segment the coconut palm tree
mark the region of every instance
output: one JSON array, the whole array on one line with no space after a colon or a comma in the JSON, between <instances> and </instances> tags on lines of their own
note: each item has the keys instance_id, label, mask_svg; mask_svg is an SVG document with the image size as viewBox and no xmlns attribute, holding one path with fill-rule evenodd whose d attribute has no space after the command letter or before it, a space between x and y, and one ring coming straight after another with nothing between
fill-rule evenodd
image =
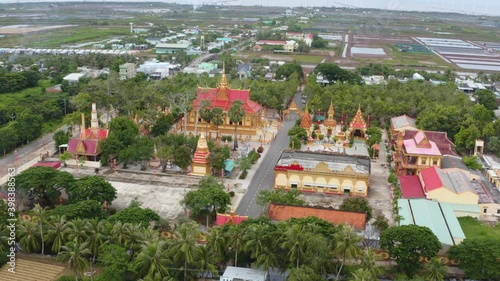
<instances>
[{"instance_id":1,"label":"coconut palm tree","mask_svg":"<svg viewBox=\"0 0 500 281\"><path fill-rule=\"evenodd\" d=\"M336 246L334 250L338 257L341 264L336 276L337 281L342 270L343 266L347 260L357 258L360 253L360 248L356 245L362 241L362 237L358 236L354 231L352 227L348 225L344 225L339 232L335 233L334 236L336 242Z\"/></svg>"},{"instance_id":2,"label":"coconut palm tree","mask_svg":"<svg viewBox=\"0 0 500 281\"><path fill-rule=\"evenodd\" d=\"M46 209L41 207L40 204L36 204L33 210L33 219L36 223L37 222L40 234L41 246L41 254L44 255L45 246L44 243L44 224L47 222L45 217Z\"/></svg>"},{"instance_id":3,"label":"coconut palm tree","mask_svg":"<svg viewBox=\"0 0 500 281\"><path fill-rule=\"evenodd\" d=\"M155 240L146 241L137 256L135 260L140 276L143 276L144 280L162 280L167 277L169 277L168 266L172 264L167 253L168 245L167 241L160 239L153 239Z\"/></svg>"},{"instance_id":4,"label":"coconut palm tree","mask_svg":"<svg viewBox=\"0 0 500 281\"><path fill-rule=\"evenodd\" d=\"M72 241L78 244L82 244L83 242L87 240L88 234L87 230L88 220L84 219L76 218L78 219L74 219L68 223L68 232L67 237L69 241Z\"/></svg>"},{"instance_id":5,"label":"coconut palm tree","mask_svg":"<svg viewBox=\"0 0 500 281\"><path fill-rule=\"evenodd\" d=\"M234 149L235 151L238 147L237 138L237 129L238 125L243 119L245 115L245 110L242 108L243 104L241 100L237 100L232 103L232 104L228 111L229 120L233 123L235 127L234 140Z\"/></svg>"},{"instance_id":6,"label":"coconut palm tree","mask_svg":"<svg viewBox=\"0 0 500 281\"><path fill-rule=\"evenodd\" d=\"M5 224L1 223L0 224L0 252L2 252L6 250L9 247L8 244L9 230ZM1 203L0 205L1 207Z\"/></svg>"},{"instance_id":7,"label":"coconut palm tree","mask_svg":"<svg viewBox=\"0 0 500 281\"><path fill-rule=\"evenodd\" d=\"M199 247L199 258L194 267L202 271L202 277L205 277L205 275L211 276L217 275L216 259L214 257L207 247Z\"/></svg>"},{"instance_id":8,"label":"coconut palm tree","mask_svg":"<svg viewBox=\"0 0 500 281\"><path fill-rule=\"evenodd\" d=\"M221 108L214 108L212 111L212 118L211 120L212 124L216 126L216 139L218 142L219 138L219 126L223 124L224 124L225 116L225 114Z\"/></svg>"},{"instance_id":9,"label":"coconut palm tree","mask_svg":"<svg viewBox=\"0 0 500 281\"><path fill-rule=\"evenodd\" d=\"M200 237L201 232L200 232L198 224L194 222L189 222L181 225L175 232L177 239L173 243L171 250L173 255L175 263L183 263L183 279L184 281L188 280L187 277L188 264L190 264L200 257L200 246L196 245L197 241Z\"/></svg>"},{"instance_id":10,"label":"coconut palm tree","mask_svg":"<svg viewBox=\"0 0 500 281\"><path fill-rule=\"evenodd\" d=\"M213 111L211 107L210 108L210 103L208 100L204 100L203 102L202 100L202 107L200 110L200 115L203 120L207 123L205 127L206 128L205 133L206 138L207 136L207 129L210 125L210 123L213 117Z\"/></svg>"},{"instance_id":11,"label":"coconut palm tree","mask_svg":"<svg viewBox=\"0 0 500 281\"><path fill-rule=\"evenodd\" d=\"M252 258L256 258L261 255L261 254L269 244L269 239L273 232L270 229L269 225L265 224L252 224L247 227L245 234L245 238L246 242L244 246L245 250L250 252Z\"/></svg>"},{"instance_id":12,"label":"coconut palm tree","mask_svg":"<svg viewBox=\"0 0 500 281\"><path fill-rule=\"evenodd\" d=\"M278 253L266 247L264 251L261 252L259 256L257 256L256 260L253 264L253 267L257 268L261 268L267 272L272 268L277 268L281 267L279 261L283 259L282 258Z\"/></svg>"},{"instance_id":13,"label":"coconut palm tree","mask_svg":"<svg viewBox=\"0 0 500 281\"><path fill-rule=\"evenodd\" d=\"M104 220L92 219L88 221L86 226L88 235L87 242L92 255L91 266L92 266L98 253L99 247L108 241L108 237L105 233L104 226Z\"/></svg>"},{"instance_id":14,"label":"coconut palm tree","mask_svg":"<svg viewBox=\"0 0 500 281\"><path fill-rule=\"evenodd\" d=\"M293 225L284 232L282 239L281 248L288 250L288 259L291 263L295 262L297 268L299 268L300 262L304 255L306 239L305 235L301 226L299 225Z\"/></svg>"},{"instance_id":15,"label":"coconut palm tree","mask_svg":"<svg viewBox=\"0 0 500 281\"><path fill-rule=\"evenodd\" d=\"M242 225L230 225L228 231L226 232L227 238L227 245L232 248L231 249L235 251L235 259L234 266L238 266L238 252L244 245L245 230Z\"/></svg>"},{"instance_id":16,"label":"coconut palm tree","mask_svg":"<svg viewBox=\"0 0 500 281\"><path fill-rule=\"evenodd\" d=\"M225 255L227 245L227 238L222 228L218 227L214 227L209 230L207 237L207 247L214 260L216 259L219 260L223 259Z\"/></svg>"},{"instance_id":17,"label":"coconut palm tree","mask_svg":"<svg viewBox=\"0 0 500 281\"><path fill-rule=\"evenodd\" d=\"M145 241L143 235L143 229L144 227L139 224L125 224L125 227L127 231L126 235L125 246L130 252L132 258L133 256L134 258L135 253L140 250L140 249L144 242Z\"/></svg>"},{"instance_id":18,"label":"coconut palm tree","mask_svg":"<svg viewBox=\"0 0 500 281\"><path fill-rule=\"evenodd\" d=\"M39 250L41 245L40 244L38 232L38 227L37 223L36 223L31 220L21 221L17 229L19 243L22 249L27 252L35 252Z\"/></svg>"},{"instance_id":19,"label":"coconut palm tree","mask_svg":"<svg viewBox=\"0 0 500 281\"><path fill-rule=\"evenodd\" d=\"M125 246L127 238L129 235L129 229L127 225L127 223L117 222L113 227L111 234L112 236L112 241L118 244L118 245Z\"/></svg>"},{"instance_id":20,"label":"coconut palm tree","mask_svg":"<svg viewBox=\"0 0 500 281\"><path fill-rule=\"evenodd\" d=\"M373 277L372 273L370 273L367 269L361 268L354 272L352 277L348 280L353 281L371 281L378 280L378 279Z\"/></svg>"},{"instance_id":21,"label":"coconut palm tree","mask_svg":"<svg viewBox=\"0 0 500 281\"><path fill-rule=\"evenodd\" d=\"M374 250L370 248L366 248L363 252L360 259L362 268L369 272L374 279L375 279L382 273L380 268L376 264L376 260L377 262L378 258Z\"/></svg>"},{"instance_id":22,"label":"coconut palm tree","mask_svg":"<svg viewBox=\"0 0 500 281\"><path fill-rule=\"evenodd\" d=\"M88 246L88 243L81 243L74 241L70 242L64 246L62 246L61 250L58 255L58 258L60 261L67 262L72 270L75 274L75 280L77 280L89 266L89 263L86 257L92 254Z\"/></svg>"},{"instance_id":23,"label":"coconut palm tree","mask_svg":"<svg viewBox=\"0 0 500 281\"><path fill-rule=\"evenodd\" d=\"M49 222L47 231L45 235L45 239L48 244L52 244L51 249L53 253L58 253L63 245L65 244L67 234L69 225L67 220L65 216L59 216L55 217L51 217L51 219Z\"/></svg>"},{"instance_id":24,"label":"coconut palm tree","mask_svg":"<svg viewBox=\"0 0 500 281\"><path fill-rule=\"evenodd\" d=\"M438 258L434 257L426 264L426 272L427 270L426 280L435 281L440 281L444 280L444 277L447 272L446 266L442 263L441 262Z\"/></svg>"}]
</instances>

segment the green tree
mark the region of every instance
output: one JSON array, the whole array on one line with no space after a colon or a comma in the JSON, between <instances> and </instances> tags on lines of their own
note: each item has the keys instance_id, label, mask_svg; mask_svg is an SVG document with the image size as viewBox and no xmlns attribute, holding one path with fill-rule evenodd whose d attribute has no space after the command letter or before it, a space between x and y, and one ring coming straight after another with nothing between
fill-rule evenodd
<instances>
[{"instance_id":1,"label":"green tree","mask_svg":"<svg viewBox=\"0 0 500 281\"><path fill-rule=\"evenodd\" d=\"M486 146L488 151L491 153L498 155L500 155L500 138L496 136L491 136L493 137L490 137L487 143L488 145Z\"/></svg>"},{"instance_id":2,"label":"green tree","mask_svg":"<svg viewBox=\"0 0 500 281\"><path fill-rule=\"evenodd\" d=\"M69 151L64 151L63 153L59 155L58 160L62 162L63 162L64 167L66 167L67 166L66 161L70 160L72 157L71 153L67 152Z\"/></svg>"},{"instance_id":3,"label":"green tree","mask_svg":"<svg viewBox=\"0 0 500 281\"><path fill-rule=\"evenodd\" d=\"M441 248L441 244L436 236L429 228L415 225L402 225L404 226L391 227L382 233L380 244L382 249L387 250L392 258L396 260L399 270L404 272L411 277L423 266L419 263L419 257L432 258L436 256Z\"/></svg>"},{"instance_id":4,"label":"green tree","mask_svg":"<svg viewBox=\"0 0 500 281\"><path fill-rule=\"evenodd\" d=\"M114 222L131 223L140 224L144 226L149 226L151 221L159 221L160 219L159 215L151 209L147 208L142 208L139 206L131 206L120 210L109 218L108 220L113 223Z\"/></svg>"},{"instance_id":5,"label":"green tree","mask_svg":"<svg viewBox=\"0 0 500 281\"><path fill-rule=\"evenodd\" d=\"M67 132L60 130L56 132L53 137L55 142L55 148L59 150L59 146L63 144L68 144L70 137L70 132Z\"/></svg>"},{"instance_id":6,"label":"green tree","mask_svg":"<svg viewBox=\"0 0 500 281\"><path fill-rule=\"evenodd\" d=\"M444 280L444 276L447 274L447 270L445 265L436 257L434 257L425 265L427 273L426 278L426 280L433 281L440 281Z\"/></svg>"},{"instance_id":7,"label":"green tree","mask_svg":"<svg viewBox=\"0 0 500 281\"><path fill-rule=\"evenodd\" d=\"M200 238L201 233L199 229L198 224L194 222L189 222L181 225L175 233L177 237L173 244L171 248L171 252L174 258L174 262L182 264L183 274L183 280L190 280L187 278L188 270L188 265L192 264L195 260L199 258L201 253L200 246L197 245L197 242ZM190 278L191 279L197 277L195 275Z\"/></svg>"},{"instance_id":8,"label":"green tree","mask_svg":"<svg viewBox=\"0 0 500 281\"><path fill-rule=\"evenodd\" d=\"M306 234L300 225L293 225L287 229L282 235L282 239L281 248L288 250L287 257L288 255L288 260L292 265L294 264L295 268L299 268L301 260L303 264L305 258L304 253L306 241Z\"/></svg>"},{"instance_id":9,"label":"green tree","mask_svg":"<svg viewBox=\"0 0 500 281\"><path fill-rule=\"evenodd\" d=\"M39 240L38 225L37 223L31 220L26 220L28 221L23 221L18 225L17 232L19 244L23 251L30 252L36 252L40 250L41 244Z\"/></svg>"},{"instance_id":10,"label":"green tree","mask_svg":"<svg viewBox=\"0 0 500 281\"><path fill-rule=\"evenodd\" d=\"M134 274L128 270L128 266L123 266L128 264L130 260L130 256L123 247L113 244L103 244L99 249L99 262L104 268L102 273L98 276L97 280L102 281L113 281L134 280L131 278Z\"/></svg>"},{"instance_id":11,"label":"green tree","mask_svg":"<svg viewBox=\"0 0 500 281\"><path fill-rule=\"evenodd\" d=\"M375 277L373 277L372 273L370 273L367 269L363 268L359 268L353 273L351 278L348 280L353 281L368 281L377 280L377 278Z\"/></svg>"},{"instance_id":12,"label":"green tree","mask_svg":"<svg viewBox=\"0 0 500 281\"><path fill-rule=\"evenodd\" d=\"M156 240L146 241L141 250L134 261L136 270L139 276L145 279L143 280L148 280L145 278L150 278L150 280L162 280L170 276L168 269L172 262L168 253L168 249L169 245L166 240L154 239Z\"/></svg>"},{"instance_id":13,"label":"green tree","mask_svg":"<svg viewBox=\"0 0 500 281\"><path fill-rule=\"evenodd\" d=\"M479 130L476 126L477 125L473 125L466 128L464 127L463 126L455 137L455 144L465 150L469 151L473 149L475 144L475 141L479 138L481 134Z\"/></svg>"},{"instance_id":14,"label":"green tree","mask_svg":"<svg viewBox=\"0 0 500 281\"><path fill-rule=\"evenodd\" d=\"M288 131L288 135L292 137L295 137L303 141L307 141L307 131L303 128L298 126L294 126Z\"/></svg>"},{"instance_id":15,"label":"green tree","mask_svg":"<svg viewBox=\"0 0 500 281\"><path fill-rule=\"evenodd\" d=\"M303 79L304 76L302 68L300 64L294 63L287 63L278 67L278 68L275 73L277 79L281 79L288 80L293 73L297 73L299 79Z\"/></svg>"},{"instance_id":16,"label":"green tree","mask_svg":"<svg viewBox=\"0 0 500 281\"><path fill-rule=\"evenodd\" d=\"M337 81L343 82L347 82L352 84L357 83L361 83L361 77L356 74L350 72L342 69L338 65L331 63L320 63L315 67L314 72L316 74L321 74L331 85Z\"/></svg>"},{"instance_id":17,"label":"green tree","mask_svg":"<svg viewBox=\"0 0 500 281\"><path fill-rule=\"evenodd\" d=\"M467 168L474 170L482 170L482 165L477 157L478 156L465 156L462 158L462 162L467 166Z\"/></svg>"},{"instance_id":18,"label":"green tree","mask_svg":"<svg viewBox=\"0 0 500 281\"><path fill-rule=\"evenodd\" d=\"M124 147L126 147L133 144L134 141L139 132L139 127L134 122L134 121L126 117L118 117L111 120L109 124L110 134L115 136L122 142Z\"/></svg>"},{"instance_id":19,"label":"green tree","mask_svg":"<svg viewBox=\"0 0 500 281\"><path fill-rule=\"evenodd\" d=\"M230 203L230 195L224 191L224 187L223 184L217 181L212 177L207 177L200 181L200 186L198 190L191 191L187 193L181 202L185 206L190 209L193 216L196 217L202 215L204 212L211 213L212 217L215 218L217 213L223 213L227 210Z\"/></svg>"},{"instance_id":20,"label":"green tree","mask_svg":"<svg viewBox=\"0 0 500 281\"><path fill-rule=\"evenodd\" d=\"M224 123L225 115L225 114L221 108L214 108L212 111L212 121L211 119L212 124L216 126L217 136L216 135L216 140L219 140L219 126L223 124Z\"/></svg>"},{"instance_id":21,"label":"green tree","mask_svg":"<svg viewBox=\"0 0 500 281\"><path fill-rule=\"evenodd\" d=\"M291 190L277 189L272 190L264 190L260 191L256 201L259 205L263 206L269 203L288 205L295 206L302 206L305 204L305 200L299 199L301 192L295 189Z\"/></svg>"},{"instance_id":22,"label":"green tree","mask_svg":"<svg viewBox=\"0 0 500 281\"><path fill-rule=\"evenodd\" d=\"M47 222L46 217L46 208L42 208L39 204L35 204L35 206L33 210L33 215L32 219L38 224L38 226L40 233L40 238L41 244L40 242L41 248L41 254L44 255L45 251L44 232L44 228L46 227L45 223Z\"/></svg>"},{"instance_id":23,"label":"green tree","mask_svg":"<svg viewBox=\"0 0 500 281\"><path fill-rule=\"evenodd\" d=\"M38 167L33 167L20 173L20 174L15 177L16 188L24 194L28 194L30 192L36 197L42 200L44 204L50 205L54 205L61 195L61 191L69 189L75 180L73 176L67 172L57 170L47 167L40 166Z\"/></svg>"},{"instance_id":24,"label":"green tree","mask_svg":"<svg viewBox=\"0 0 500 281\"><path fill-rule=\"evenodd\" d=\"M178 148L177 149L173 156L173 160L174 164L181 168L183 170L187 169L187 168L192 162L192 149L187 146L183 145Z\"/></svg>"},{"instance_id":25,"label":"green tree","mask_svg":"<svg viewBox=\"0 0 500 281\"><path fill-rule=\"evenodd\" d=\"M11 124L8 125L1 128L0 129L0 149L3 153L3 155L15 148L17 144L18 140L17 133L16 131Z\"/></svg>"},{"instance_id":26,"label":"green tree","mask_svg":"<svg viewBox=\"0 0 500 281\"><path fill-rule=\"evenodd\" d=\"M316 272L311 268L305 265L299 266L301 267L291 269L287 279L287 281L302 281L306 280L311 281L324 281L328 280L324 278Z\"/></svg>"},{"instance_id":27,"label":"green tree","mask_svg":"<svg viewBox=\"0 0 500 281\"><path fill-rule=\"evenodd\" d=\"M302 144L301 140L297 137L296 136L292 136L290 139L289 147L292 149L299 150L301 149Z\"/></svg>"},{"instance_id":28,"label":"green tree","mask_svg":"<svg viewBox=\"0 0 500 281\"><path fill-rule=\"evenodd\" d=\"M49 221L46 234L45 235L45 239L48 244L52 245L51 249L53 253L58 253L63 245L65 244L66 239L66 235L68 228L67 220L65 216L53 216Z\"/></svg>"},{"instance_id":29,"label":"green tree","mask_svg":"<svg viewBox=\"0 0 500 281\"><path fill-rule=\"evenodd\" d=\"M349 197L344 199L342 203L339 207L339 210L365 213L366 215L366 220L367 222L371 220L372 216L372 209L367 199L363 197Z\"/></svg>"},{"instance_id":30,"label":"green tree","mask_svg":"<svg viewBox=\"0 0 500 281\"><path fill-rule=\"evenodd\" d=\"M452 259L459 261L459 266L466 274L467 278L485 280L498 280L500 277L500 263L498 262L500 258L500 239L491 240L483 239L465 239L462 243L451 247L448 252L448 256Z\"/></svg>"},{"instance_id":31,"label":"green tree","mask_svg":"<svg viewBox=\"0 0 500 281\"><path fill-rule=\"evenodd\" d=\"M338 258L340 265L336 276L336 280L338 280L341 272L344 265L348 260L357 258L360 253L360 249L357 244L362 241L362 237L356 234L351 226L345 225L336 234L335 232L334 236L336 243L334 251Z\"/></svg>"},{"instance_id":32,"label":"green tree","mask_svg":"<svg viewBox=\"0 0 500 281\"><path fill-rule=\"evenodd\" d=\"M360 264L364 270L368 272L371 279L366 279L369 280L375 280L380 276L382 272L381 268L377 266L376 262L378 258L374 250L370 248L366 248L363 252L360 258Z\"/></svg>"},{"instance_id":33,"label":"green tree","mask_svg":"<svg viewBox=\"0 0 500 281\"><path fill-rule=\"evenodd\" d=\"M237 138L237 128L239 124L243 119L245 115L245 111L242 106L243 106L243 104L241 100L237 100L232 103L232 104L228 111L229 120L230 120L235 127L234 140L234 149L235 151L238 147Z\"/></svg>"},{"instance_id":34,"label":"green tree","mask_svg":"<svg viewBox=\"0 0 500 281\"><path fill-rule=\"evenodd\" d=\"M155 137L168 133L168 132L174 123L175 121L173 115L169 114L167 115L161 115L158 119L157 117L156 121L151 130L151 135Z\"/></svg>"},{"instance_id":35,"label":"green tree","mask_svg":"<svg viewBox=\"0 0 500 281\"><path fill-rule=\"evenodd\" d=\"M113 200L117 197L116 189L107 181L103 177L97 176L85 176L74 183L72 187L70 187L68 191L69 195L70 203L75 203L86 200L93 200L98 202L102 205L105 201L109 205L111 205Z\"/></svg>"},{"instance_id":36,"label":"green tree","mask_svg":"<svg viewBox=\"0 0 500 281\"><path fill-rule=\"evenodd\" d=\"M476 98L477 102L485 107L489 110L493 110L497 109L497 105L496 98L493 92L489 90L479 90L474 93L474 94Z\"/></svg>"},{"instance_id":37,"label":"green tree","mask_svg":"<svg viewBox=\"0 0 500 281\"><path fill-rule=\"evenodd\" d=\"M59 253L58 258L60 261L67 262L72 270L75 274L75 280L82 276L84 271L88 269L89 263L86 258L86 257L90 255L90 251L86 243L71 242L66 245L62 247L62 249Z\"/></svg>"},{"instance_id":38,"label":"green tree","mask_svg":"<svg viewBox=\"0 0 500 281\"><path fill-rule=\"evenodd\" d=\"M48 216L66 216L68 220L72 220L76 218L84 218L88 219L95 218L104 218L106 215L102 205L98 202L93 200L84 200L86 201L81 201L75 204L65 205L58 205L53 209L48 211Z\"/></svg>"},{"instance_id":39,"label":"green tree","mask_svg":"<svg viewBox=\"0 0 500 281\"><path fill-rule=\"evenodd\" d=\"M39 137L42 133L43 117L40 115L36 115L27 110L25 110L18 116L14 122L13 128L16 130L16 135L18 136L18 140L23 144L24 144Z\"/></svg>"}]
</instances>

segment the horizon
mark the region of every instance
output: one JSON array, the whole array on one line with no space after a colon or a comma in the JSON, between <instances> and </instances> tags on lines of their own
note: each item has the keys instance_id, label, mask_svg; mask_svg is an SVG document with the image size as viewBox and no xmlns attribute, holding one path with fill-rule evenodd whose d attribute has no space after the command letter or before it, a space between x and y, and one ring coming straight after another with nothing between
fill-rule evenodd
<instances>
[{"instance_id":1,"label":"horizon","mask_svg":"<svg viewBox=\"0 0 500 281\"><path fill-rule=\"evenodd\" d=\"M180 0L176 1L150 0L148 2L152 2L188 5L199 6L205 4L224 4L227 6L254 6L259 5L263 6L295 8L296 7L323 7L342 8L367 9L375 9L406 12L428 12L457 13L471 15L500 16L500 2L493 0L485 0L480 3L472 2L464 0L442 0L438 3L432 0L415 0L410 3L400 0L394 0L390 1L382 0L354 0L356 1L340 0L335 1L327 0L316 1L314 6L309 6L306 0L272 0L270 4L268 0L253 0L249 1L235 0ZM51 0L0 0L0 4L35 3L79 2L116 3L145 3L138 0Z\"/></svg>"}]
</instances>

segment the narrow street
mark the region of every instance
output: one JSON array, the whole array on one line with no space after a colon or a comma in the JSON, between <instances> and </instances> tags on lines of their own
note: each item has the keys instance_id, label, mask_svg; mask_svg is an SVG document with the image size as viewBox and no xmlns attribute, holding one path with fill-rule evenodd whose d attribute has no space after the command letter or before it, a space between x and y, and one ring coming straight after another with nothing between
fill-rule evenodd
<instances>
[{"instance_id":1,"label":"narrow street","mask_svg":"<svg viewBox=\"0 0 500 281\"><path fill-rule=\"evenodd\" d=\"M260 216L263 209L263 206L258 205L256 201L260 191L265 190L272 190L274 183L274 172L273 170L283 150L289 147L289 139L288 132L294 125L297 119L297 114L293 111L283 122L281 127L274 140L269 146L264 148L269 150L260 163L258 168L252 178L245 194L241 200L236 210L236 213L242 215L252 218L256 218ZM294 98L295 103L300 107L301 101L301 92L297 92Z\"/></svg>"}]
</instances>

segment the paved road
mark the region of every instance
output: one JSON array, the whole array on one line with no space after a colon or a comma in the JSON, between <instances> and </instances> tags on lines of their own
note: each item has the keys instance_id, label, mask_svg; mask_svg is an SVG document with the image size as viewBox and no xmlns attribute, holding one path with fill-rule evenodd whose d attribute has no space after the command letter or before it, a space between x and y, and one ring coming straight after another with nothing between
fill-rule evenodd
<instances>
[{"instance_id":1,"label":"paved road","mask_svg":"<svg viewBox=\"0 0 500 281\"><path fill-rule=\"evenodd\" d=\"M263 208L263 206L257 205L256 200L260 191L265 190L272 190L274 183L274 168L283 150L289 147L289 139L288 132L294 125L297 119L296 113L290 113L290 118L286 118L281 127L274 140L266 149L270 150L266 153L254 175L253 176L245 194L242 198L236 210L236 213L241 215L248 216L251 218L256 218L260 216ZM300 108L301 92L298 92L294 98L296 103Z\"/></svg>"}]
</instances>

